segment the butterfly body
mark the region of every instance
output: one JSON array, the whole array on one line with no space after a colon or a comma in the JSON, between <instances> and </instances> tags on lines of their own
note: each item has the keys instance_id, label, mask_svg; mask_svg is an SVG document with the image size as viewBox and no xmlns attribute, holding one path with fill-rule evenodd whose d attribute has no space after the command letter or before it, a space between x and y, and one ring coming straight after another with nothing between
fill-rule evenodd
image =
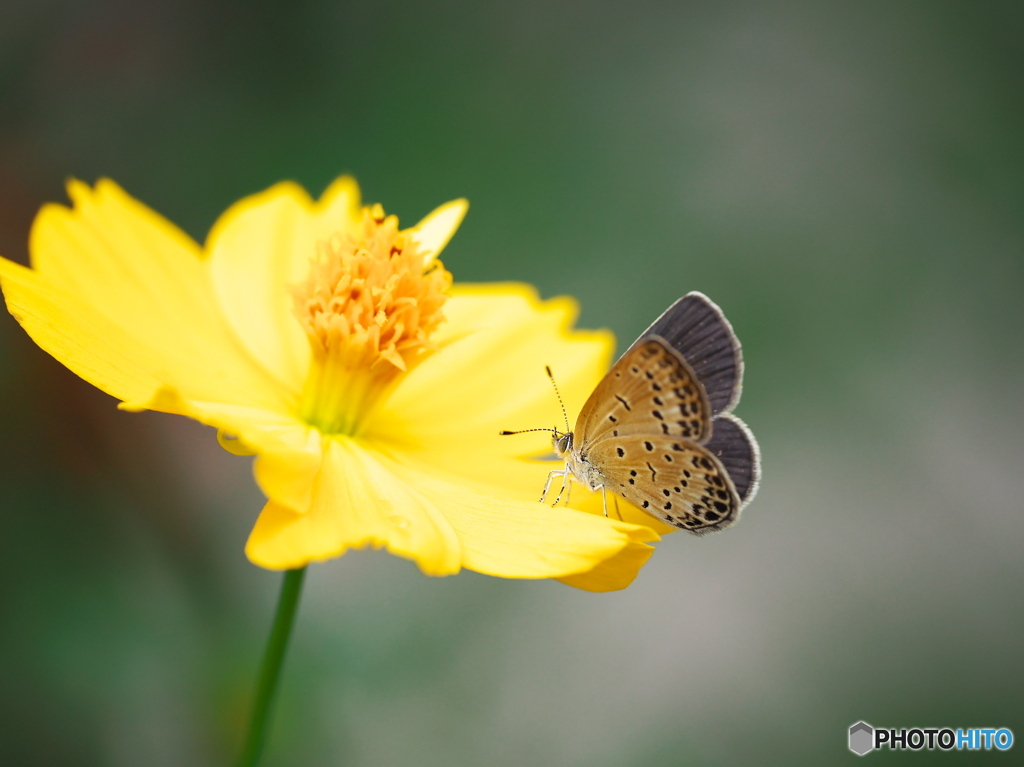
<instances>
[{"instance_id":1,"label":"butterfly body","mask_svg":"<svg viewBox=\"0 0 1024 767\"><path fill-rule=\"evenodd\" d=\"M554 452L565 461L565 469L552 472L547 485L554 476L563 476L563 492L570 477L592 491L614 492L657 519L698 535L731 526L757 490L760 474L759 450L751 431L730 412L740 398L742 363L739 342L720 309L703 294L691 292L675 303L625 352L588 398L571 433L554 430Z\"/></svg>"},{"instance_id":2,"label":"butterfly body","mask_svg":"<svg viewBox=\"0 0 1024 767\"><path fill-rule=\"evenodd\" d=\"M602 473L599 467L590 462L585 455L576 453L572 448L572 442L573 432L568 432L568 438L567 449L560 449L556 440L555 449L556 456L566 461L566 470L579 483L592 491L597 491L606 486L607 479Z\"/></svg>"}]
</instances>

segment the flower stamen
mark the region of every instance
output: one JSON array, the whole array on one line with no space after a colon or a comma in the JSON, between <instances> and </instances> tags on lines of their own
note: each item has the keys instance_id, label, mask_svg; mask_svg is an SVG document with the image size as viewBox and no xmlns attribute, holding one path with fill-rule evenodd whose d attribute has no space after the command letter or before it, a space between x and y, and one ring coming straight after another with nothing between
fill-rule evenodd
<instances>
[{"instance_id":1,"label":"flower stamen","mask_svg":"<svg viewBox=\"0 0 1024 767\"><path fill-rule=\"evenodd\" d=\"M385 215L380 204L365 209L360 232L338 234L319 245L306 280L292 288L295 313L309 340L314 357L302 400L302 418L325 433L355 434L362 420L402 374L435 350L429 338L445 318L442 311L452 277L435 258L426 263L414 239L398 229L398 217Z\"/></svg>"}]
</instances>

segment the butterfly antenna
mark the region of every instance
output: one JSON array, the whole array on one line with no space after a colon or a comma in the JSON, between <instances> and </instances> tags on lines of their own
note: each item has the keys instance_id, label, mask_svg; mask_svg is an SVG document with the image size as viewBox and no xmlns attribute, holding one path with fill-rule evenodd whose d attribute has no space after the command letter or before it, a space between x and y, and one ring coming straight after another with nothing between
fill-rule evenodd
<instances>
[{"instance_id":1,"label":"butterfly antenna","mask_svg":"<svg viewBox=\"0 0 1024 767\"><path fill-rule=\"evenodd\" d=\"M499 431L499 436L506 436L513 435L530 432L536 432L538 431L553 432L557 430L545 428L531 428L529 429L513 431L507 430L503 430Z\"/></svg>"},{"instance_id":2,"label":"butterfly antenna","mask_svg":"<svg viewBox=\"0 0 1024 767\"><path fill-rule=\"evenodd\" d=\"M563 413L563 417L566 425L566 433L572 432L568 421L567 412L559 390L551 369L549 365L544 367L554 389Z\"/></svg>"}]
</instances>

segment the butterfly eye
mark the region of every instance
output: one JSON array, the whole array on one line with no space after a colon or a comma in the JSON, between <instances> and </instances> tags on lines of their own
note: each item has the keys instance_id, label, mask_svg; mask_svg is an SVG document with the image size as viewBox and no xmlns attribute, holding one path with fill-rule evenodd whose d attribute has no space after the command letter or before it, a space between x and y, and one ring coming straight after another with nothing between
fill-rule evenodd
<instances>
[{"instance_id":1,"label":"butterfly eye","mask_svg":"<svg viewBox=\"0 0 1024 767\"><path fill-rule=\"evenodd\" d=\"M572 445L572 433L571 432L559 435L556 435L553 441L556 453L560 456L569 452Z\"/></svg>"}]
</instances>

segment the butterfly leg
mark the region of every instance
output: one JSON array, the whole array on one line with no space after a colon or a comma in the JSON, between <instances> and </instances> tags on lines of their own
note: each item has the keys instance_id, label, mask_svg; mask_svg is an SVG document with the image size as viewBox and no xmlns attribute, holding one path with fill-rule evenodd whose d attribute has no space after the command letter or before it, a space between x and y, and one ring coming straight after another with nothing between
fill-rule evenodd
<instances>
[{"instance_id":1,"label":"butterfly leg","mask_svg":"<svg viewBox=\"0 0 1024 767\"><path fill-rule=\"evenodd\" d=\"M565 477L567 471L563 469L564 470L554 470L550 471L543 489L541 498L538 501L542 503L544 502L549 492L551 483L554 477L559 476ZM564 488L564 478L563 480L563 490ZM561 493L560 491L559 496L560 498Z\"/></svg>"},{"instance_id":2,"label":"butterfly leg","mask_svg":"<svg viewBox=\"0 0 1024 767\"><path fill-rule=\"evenodd\" d=\"M566 494L566 503L568 503L568 499L567 490L570 485L569 471L567 470L561 472L563 479L562 486L552 506L557 506L562 498L563 494Z\"/></svg>"},{"instance_id":3,"label":"butterfly leg","mask_svg":"<svg viewBox=\"0 0 1024 767\"><path fill-rule=\"evenodd\" d=\"M613 500L615 508L616 514L620 521L624 521L619 507L618 498L617 494L613 496Z\"/></svg>"},{"instance_id":4,"label":"butterfly leg","mask_svg":"<svg viewBox=\"0 0 1024 767\"><path fill-rule=\"evenodd\" d=\"M601 488L602 498L603 512L605 517L608 518L607 500L607 496L606 489L603 485Z\"/></svg>"}]
</instances>

